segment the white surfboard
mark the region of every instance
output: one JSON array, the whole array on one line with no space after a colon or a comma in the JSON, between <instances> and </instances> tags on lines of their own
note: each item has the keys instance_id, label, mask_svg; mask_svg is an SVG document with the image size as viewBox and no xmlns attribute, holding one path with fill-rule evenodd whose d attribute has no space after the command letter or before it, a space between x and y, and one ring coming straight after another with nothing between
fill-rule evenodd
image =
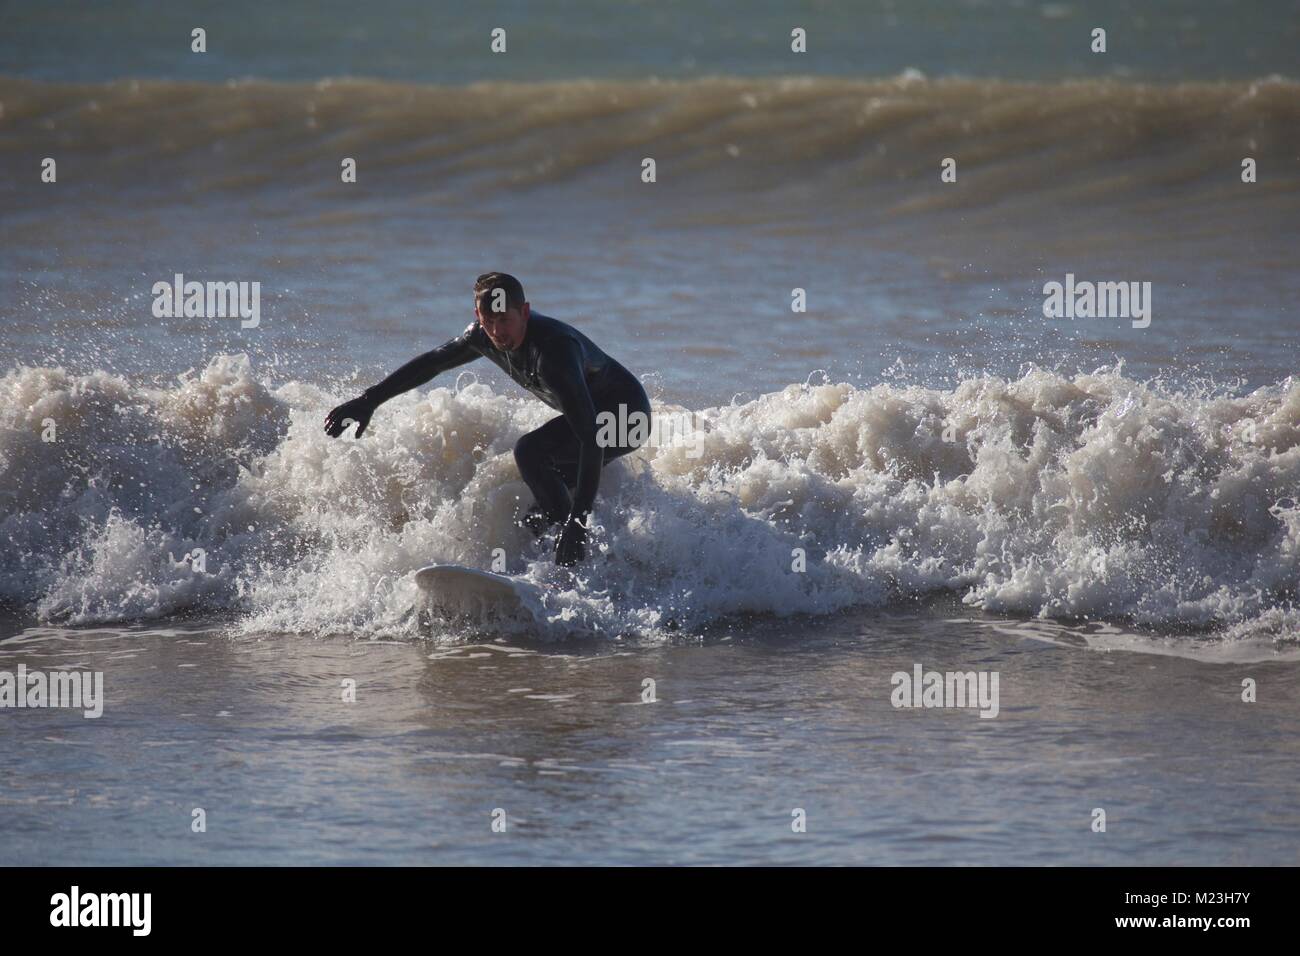
<instances>
[{"instance_id":1,"label":"white surfboard","mask_svg":"<svg viewBox=\"0 0 1300 956\"><path fill-rule=\"evenodd\" d=\"M480 618L535 620L535 609L540 607L541 589L530 582L509 576L458 565L434 565L421 568L416 573L416 583L429 598L431 604L448 613Z\"/></svg>"}]
</instances>

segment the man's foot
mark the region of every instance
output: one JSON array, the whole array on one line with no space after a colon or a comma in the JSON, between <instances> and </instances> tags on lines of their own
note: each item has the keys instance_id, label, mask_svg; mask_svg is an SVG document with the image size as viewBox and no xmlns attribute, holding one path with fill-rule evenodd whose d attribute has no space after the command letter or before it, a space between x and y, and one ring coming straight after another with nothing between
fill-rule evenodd
<instances>
[{"instance_id":1,"label":"man's foot","mask_svg":"<svg viewBox=\"0 0 1300 956\"><path fill-rule=\"evenodd\" d=\"M531 532L536 539L540 539L551 527L558 523L551 520L545 511L538 505L534 503L520 520L520 524Z\"/></svg>"},{"instance_id":2,"label":"man's foot","mask_svg":"<svg viewBox=\"0 0 1300 956\"><path fill-rule=\"evenodd\" d=\"M556 564L560 566L572 566L584 560L586 556L587 529L578 519L570 517L565 523L556 543L555 558Z\"/></svg>"}]
</instances>

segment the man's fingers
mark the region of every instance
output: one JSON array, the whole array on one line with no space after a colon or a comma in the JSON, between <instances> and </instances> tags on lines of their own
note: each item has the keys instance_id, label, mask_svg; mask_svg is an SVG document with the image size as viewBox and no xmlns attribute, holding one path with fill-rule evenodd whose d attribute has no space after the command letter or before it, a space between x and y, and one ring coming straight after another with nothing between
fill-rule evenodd
<instances>
[{"instance_id":1,"label":"man's fingers","mask_svg":"<svg viewBox=\"0 0 1300 956\"><path fill-rule=\"evenodd\" d=\"M345 403L345 405L337 407L329 412L325 419L325 432L331 437L337 438L353 424L358 425L355 436L359 439L367 427L371 416L364 409L354 417L349 414L354 403Z\"/></svg>"}]
</instances>

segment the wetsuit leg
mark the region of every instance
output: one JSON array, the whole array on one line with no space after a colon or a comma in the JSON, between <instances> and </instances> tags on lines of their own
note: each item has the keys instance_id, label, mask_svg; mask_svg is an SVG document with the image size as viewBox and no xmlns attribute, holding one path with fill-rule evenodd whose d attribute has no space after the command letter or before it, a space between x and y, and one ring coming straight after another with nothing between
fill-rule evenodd
<instances>
[{"instance_id":1,"label":"wetsuit leg","mask_svg":"<svg viewBox=\"0 0 1300 956\"><path fill-rule=\"evenodd\" d=\"M564 417L557 417L519 439L513 451L521 476L535 497L534 513L540 510L550 523L562 523L573 508L571 489L576 486L580 451L579 441ZM623 415L629 416L635 411L650 416L650 403L640 383L633 379L621 387L599 396L595 402L598 412L607 411L618 416L620 404L624 407ZM603 465L636 449L639 443L627 443L604 447Z\"/></svg>"},{"instance_id":2,"label":"wetsuit leg","mask_svg":"<svg viewBox=\"0 0 1300 956\"><path fill-rule=\"evenodd\" d=\"M547 523L560 523L569 515L573 501L565 478L556 465L557 458L567 460L570 456L568 446L572 446L572 456L576 464L578 445L577 439L567 421L561 415L519 438L514 448L514 456L521 476L533 494L535 502L532 514L540 509ZM539 527L534 519L528 522L536 533Z\"/></svg>"}]
</instances>

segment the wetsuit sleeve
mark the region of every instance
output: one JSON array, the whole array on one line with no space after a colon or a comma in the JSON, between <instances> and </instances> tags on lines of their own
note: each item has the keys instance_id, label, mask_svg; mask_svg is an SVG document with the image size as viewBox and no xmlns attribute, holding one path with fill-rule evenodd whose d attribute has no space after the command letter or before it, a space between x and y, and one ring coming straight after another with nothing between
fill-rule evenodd
<instances>
[{"instance_id":1,"label":"wetsuit sleeve","mask_svg":"<svg viewBox=\"0 0 1300 956\"><path fill-rule=\"evenodd\" d=\"M377 405L427 382L442 372L467 363L480 355L473 342L473 335L477 325L472 325L461 335L440 346L413 359L392 373L379 383L365 390L363 394Z\"/></svg>"},{"instance_id":2,"label":"wetsuit sleeve","mask_svg":"<svg viewBox=\"0 0 1300 956\"><path fill-rule=\"evenodd\" d=\"M604 453L597 440L598 431L595 407L586 382L581 347L571 339L562 338L550 344L540 357L538 373L544 384L559 399L560 410L576 436L580 447L577 474L577 484L573 498L573 516L585 519L592 507L599 485Z\"/></svg>"}]
</instances>

